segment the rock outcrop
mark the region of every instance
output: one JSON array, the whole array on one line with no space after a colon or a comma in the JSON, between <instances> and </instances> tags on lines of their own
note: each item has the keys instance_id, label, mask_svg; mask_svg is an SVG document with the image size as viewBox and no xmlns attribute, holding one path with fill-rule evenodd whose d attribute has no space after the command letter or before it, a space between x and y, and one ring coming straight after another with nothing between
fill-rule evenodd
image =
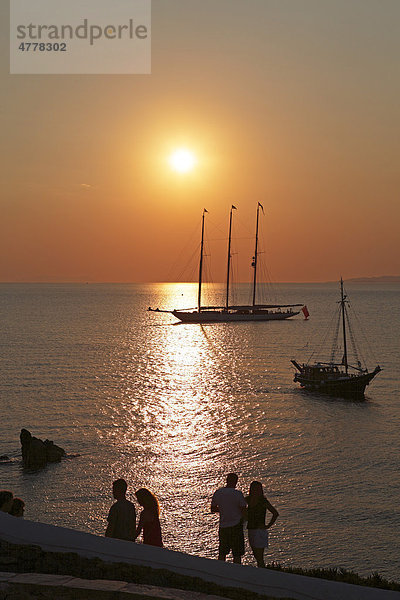
<instances>
[{"instance_id":1,"label":"rock outcrop","mask_svg":"<svg viewBox=\"0 0 400 600\"><path fill-rule=\"evenodd\" d=\"M47 439L44 441L35 437L26 429L21 429L20 438L22 450L22 457L23 463L26 468L35 469L43 468L47 463L60 462L62 457L66 456L64 449L56 445L51 441Z\"/></svg>"}]
</instances>

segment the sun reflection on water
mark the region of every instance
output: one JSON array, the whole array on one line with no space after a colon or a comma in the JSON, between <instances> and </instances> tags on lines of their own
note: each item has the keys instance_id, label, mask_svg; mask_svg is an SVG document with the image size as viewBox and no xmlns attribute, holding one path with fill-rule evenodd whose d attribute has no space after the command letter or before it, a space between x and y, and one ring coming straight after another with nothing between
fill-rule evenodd
<instances>
[{"instance_id":1,"label":"sun reflection on water","mask_svg":"<svg viewBox=\"0 0 400 600\"><path fill-rule=\"evenodd\" d=\"M145 486L155 492L160 499L162 515L169 523L166 543L171 547L178 547L176 532L187 525L187 519L193 520L193 513L202 519L210 519L210 536L213 532L216 519L209 514L210 495L216 485L220 483L220 473L228 469L226 448L229 444L229 389L232 384L217 358L222 351L218 346L222 343L216 327L211 333L196 325L162 326L155 325L147 328L146 350L141 355L137 343L137 335L133 336L125 351L125 361L117 360L120 370L116 375L122 397L119 402L113 401L110 406L115 429L111 434L116 443L125 449L112 468L116 476L123 474L138 486ZM171 306L188 300L182 296L181 286L165 286L162 291L165 303ZM187 551L194 551L196 540L188 540ZM129 354L136 359L130 361ZM188 284L189 293L193 287Z\"/></svg>"}]
</instances>

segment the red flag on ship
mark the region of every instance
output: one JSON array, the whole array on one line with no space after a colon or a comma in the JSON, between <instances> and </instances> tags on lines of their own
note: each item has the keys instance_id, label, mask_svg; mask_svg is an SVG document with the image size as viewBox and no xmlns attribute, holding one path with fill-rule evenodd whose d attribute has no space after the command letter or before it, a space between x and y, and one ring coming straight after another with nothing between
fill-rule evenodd
<instances>
[{"instance_id":1,"label":"red flag on ship","mask_svg":"<svg viewBox=\"0 0 400 600\"><path fill-rule=\"evenodd\" d=\"M307 320L309 316L309 312L306 305L304 305L301 310L302 310L303 314L304 314L305 320Z\"/></svg>"}]
</instances>

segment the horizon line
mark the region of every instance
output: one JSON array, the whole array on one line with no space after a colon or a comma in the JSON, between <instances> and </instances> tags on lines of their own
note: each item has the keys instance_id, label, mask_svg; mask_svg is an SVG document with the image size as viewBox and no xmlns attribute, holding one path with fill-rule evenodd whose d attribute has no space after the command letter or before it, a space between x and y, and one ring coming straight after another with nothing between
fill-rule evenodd
<instances>
[{"instance_id":1,"label":"horizon line","mask_svg":"<svg viewBox=\"0 0 400 600\"><path fill-rule=\"evenodd\" d=\"M43 281L37 280L7 281L0 281L0 284L7 285L44 285L48 284L95 285L138 285L161 284L182 284L180 285L192 284L196 285L198 281L116 281L104 280L98 281L81 279L83 280L47 280ZM344 278L343 281L352 282L400 282L400 275L384 275L380 276L364 277L366 276ZM322 284L335 283L341 279L333 279L335 280L311 281L276 281L272 282L264 281L259 282L260 285L265 284L275 285L288 284ZM225 285L224 281L218 282L204 282L204 285ZM237 285L251 285L252 281L243 281L235 283Z\"/></svg>"}]
</instances>

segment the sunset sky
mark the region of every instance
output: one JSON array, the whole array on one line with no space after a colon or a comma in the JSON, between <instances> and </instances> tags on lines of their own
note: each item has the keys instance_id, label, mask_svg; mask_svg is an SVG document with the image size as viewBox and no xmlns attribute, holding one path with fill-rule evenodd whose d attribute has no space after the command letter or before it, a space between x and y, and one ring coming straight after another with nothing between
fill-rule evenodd
<instances>
[{"instance_id":1,"label":"sunset sky","mask_svg":"<svg viewBox=\"0 0 400 600\"><path fill-rule=\"evenodd\" d=\"M9 1L0 0L1 44L1 174L0 281L131 282L175 281L199 242L202 208L208 208L207 235L220 246L215 259L214 280L222 280L225 272L225 247L230 205L235 204L236 249L243 261L241 279L248 280L257 202L264 204L263 235L270 270L276 282L326 281L344 278L400 274L400 167L400 0L152 0L152 75L67 75L57 76L9 75ZM191 150L197 158L191 172L179 173L168 164L171 153L182 146Z\"/></svg>"}]
</instances>

